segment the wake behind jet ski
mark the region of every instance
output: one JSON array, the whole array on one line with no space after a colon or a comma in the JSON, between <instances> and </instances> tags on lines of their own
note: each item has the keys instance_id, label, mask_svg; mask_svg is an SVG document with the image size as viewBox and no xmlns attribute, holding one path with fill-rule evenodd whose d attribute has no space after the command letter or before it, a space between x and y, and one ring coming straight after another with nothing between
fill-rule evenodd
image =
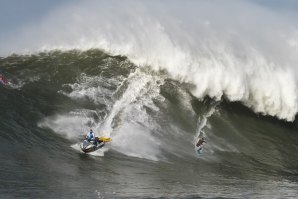
<instances>
[{"instance_id":1,"label":"wake behind jet ski","mask_svg":"<svg viewBox=\"0 0 298 199\"><path fill-rule=\"evenodd\" d=\"M90 131L83 142L80 145L81 150L85 153L88 153L93 152L101 148L106 144L104 143L111 141L111 138L97 137L96 138L92 129L90 129Z\"/></svg>"}]
</instances>

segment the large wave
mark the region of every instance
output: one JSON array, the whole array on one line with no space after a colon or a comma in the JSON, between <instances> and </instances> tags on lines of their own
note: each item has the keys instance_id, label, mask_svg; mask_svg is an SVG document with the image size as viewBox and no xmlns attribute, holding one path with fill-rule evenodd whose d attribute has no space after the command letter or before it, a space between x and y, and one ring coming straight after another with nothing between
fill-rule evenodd
<instances>
[{"instance_id":1,"label":"large wave","mask_svg":"<svg viewBox=\"0 0 298 199\"><path fill-rule=\"evenodd\" d=\"M76 49L84 50L94 48L100 48L111 54L118 54L127 56L132 62L140 66L149 66L156 70L166 70L174 78L182 82L193 84L192 94L199 98L209 96L218 100L224 97L231 101L240 101L258 113L274 116L289 121L293 121L298 110L297 97L297 45L298 37L297 22L282 12L257 5L251 2L239 1L214 1L210 2L202 1L111 1L88 1L73 5L69 4L53 11L48 15L31 24L26 24L16 33L1 39L2 46L0 52L3 56L12 52L23 53L32 53L44 50L63 49L61 50Z\"/></svg>"}]
</instances>

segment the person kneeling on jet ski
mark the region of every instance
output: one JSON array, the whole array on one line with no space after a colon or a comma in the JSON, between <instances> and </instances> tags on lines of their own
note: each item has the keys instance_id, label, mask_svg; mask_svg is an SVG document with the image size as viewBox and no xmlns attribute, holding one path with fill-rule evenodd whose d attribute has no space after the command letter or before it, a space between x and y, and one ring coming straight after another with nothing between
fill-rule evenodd
<instances>
[{"instance_id":1,"label":"person kneeling on jet ski","mask_svg":"<svg viewBox=\"0 0 298 199\"><path fill-rule=\"evenodd\" d=\"M104 141L100 140L97 136L96 138L95 135L92 129L90 129L90 131L87 135L86 137L88 142L92 143L96 146L102 142Z\"/></svg>"}]
</instances>

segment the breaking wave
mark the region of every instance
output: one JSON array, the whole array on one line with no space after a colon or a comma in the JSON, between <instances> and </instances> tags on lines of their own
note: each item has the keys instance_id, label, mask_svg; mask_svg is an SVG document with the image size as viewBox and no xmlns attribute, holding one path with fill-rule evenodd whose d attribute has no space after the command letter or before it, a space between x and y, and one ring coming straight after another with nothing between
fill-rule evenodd
<instances>
[{"instance_id":1,"label":"breaking wave","mask_svg":"<svg viewBox=\"0 0 298 199\"><path fill-rule=\"evenodd\" d=\"M14 40L2 41L1 53L6 54L11 51L19 53L61 49L62 50L76 49L85 50L93 48L99 48L111 54L127 56L132 62L139 66L149 66L156 70L166 70L174 79L194 85L191 90L192 94L201 99L206 96L219 100L223 97L231 101L240 101L257 113L274 116L293 122L298 109L296 67L297 61L295 40L297 42L297 30L294 22L285 16L281 18L281 13L271 11L253 3L245 2L233 2L233 6L227 7L224 2L187 1L182 3L177 1L166 2L122 1L113 6L104 2L82 2L78 5L69 5L53 11L36 25L28 25L21 30L19 34L11 36ZM208 13L216 13L216 18ZM250 12L254 10L254 17ZM240 12L242 17L237 17ZM276 21L273 25L271 21ZM32 34L28 35L29 30Z\"/></svg>"}]
</instances>

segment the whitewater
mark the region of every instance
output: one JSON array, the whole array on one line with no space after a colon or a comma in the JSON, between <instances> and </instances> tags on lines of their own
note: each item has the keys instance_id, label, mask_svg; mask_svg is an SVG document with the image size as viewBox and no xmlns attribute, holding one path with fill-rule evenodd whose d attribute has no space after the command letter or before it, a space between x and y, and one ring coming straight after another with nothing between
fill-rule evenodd
<instances>
[{"instance_id":1,"label":"whitewater","mask_svg":"<svg viewBox=\"0 0 298 199\"><path fill-rule=\"evenodd\" d=\"M7 25L0 19L0 73L9 80L9 85L0 87L0 176L0 195L6 198L217 198L294 198L298 196L298 160L296 155L298 151L298 125L296 117L298 110L297 72L298 54L297 6L295 2L237 1L228 0L196 1L157 1L130 0L118 1L70 1L64 0L45 4L32 1L15 5L19 8L20 22ZM79 145L91 127L98 136L111 137L112 141L103 148L91 154L84 154L80 149ZM202 154L198 154L196 146L198 138L203 135L207 138ZM30 13L29 9L41 8L38 13L26 18ZM8 6L2 1L3 9Z\"/></svg>"},{"instance_id":2,"label":"whitewater","mask_svg":"<svg viewBox=\"0 0 298 199\"><path fill-rule=\"evenodd\" d=\"M128 1L109 3L102 1L92 1L90 2L81 2L75 5L66 5L59 9L53 11L32 24L27 24L16 33L2 38L0 53L5 54L14 52L19 53L32 53L41 51L78 49L83 50L97 48L114 55L126 56L134 63L139 66L149 66L155 70L166 70L174 79L194 85L191 93L200 99L206 96L219 100L224 97L231 101L240 101L245 105L251 108L257 113L274 116L289 121L293 121L297 112L297 44L297 23L289 16L269 10L249 1L229 2L229 7L226 2L216 1L209 2L203 1L191 2L169 1L161 2Z\"/></svg>"}]
</instances>

